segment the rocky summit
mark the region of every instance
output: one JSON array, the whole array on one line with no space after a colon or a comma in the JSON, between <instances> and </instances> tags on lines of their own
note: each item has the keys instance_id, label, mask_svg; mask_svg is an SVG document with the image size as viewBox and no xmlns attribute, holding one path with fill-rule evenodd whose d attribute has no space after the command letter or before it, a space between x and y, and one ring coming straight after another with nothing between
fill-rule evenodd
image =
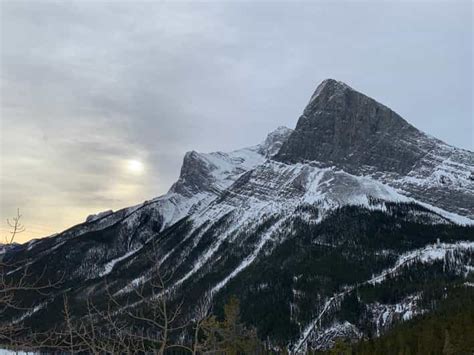
<instances>
[{"instance_id":1,"label":"rocky summit","mask_svg":"<svg viewBox=\"0 0 474 355\"><path fill-rule=\"evenodd\" d=\"M335 166L351 174L369 176L404 190L406 194L468 216L473 217L474 185L474 157L472 152L452 147L418 130L389 108L356 91L344 83L329 78L319 85L293 131L274 159L285 163L313 162L328 166Z\"/></svg>"},{"instance_id":2,"label":"rocky summit","mask_svg":"<svg viewBox=\"0 0 474 355\"><path fill-rule=\"evenodd\" d=\"M151 298L150 273L156 265L170 276L166 287L174 302L182 304L183 317L191 318L203 298L209 299L217 316L222 315L223 305L234 295L240 300L242 321L257 331L258 336L272 349L296 353L329 348L340 337L354 340L380 336L397 324L433 311L450 289L469 288L474 280L474 153L448 145L418 130L390 109L340 82L330 79L319 85L293 130L281 126L260 144L230 152L201 153L193 151L185 155L179 179L166 194L135 206L90 217L84 222L52 237L35 240L1 251L5 263L12 266L8 272L9 278L21 278L27 268L30 275L62 282L49 292L35 297L20 293L20 307L1 316L0 322L22 322L30 329L44 331L64 324L61 310L64 295L70 300L74 319L86 317L86 303L92 299L100 306L112 293L118 307L113 314L118 317L130 307L145 307L147 297ZM149 259L150 250L156 256ZM138 298L136 289L143 291Z\"/></svg>"},{"instance_id":3,"label":"rocky summit","mask_svg":"<svg viewBox=\"0 0 474 355\"><path fill-rule=\"evenodd\" d=\"M421 145L420 140L426 137L392 110L370 98L354 90L345 84L334 80L328 79L321 83L312 97L299 120L294 131L279 151L276 159L283 162L292 163L308 161L317 161L323 163L327 166L336 165L351 173L390 172L401 174L408 174L423 156L436 145L436 140L428 140Z\"/></svg>"}]
</instances>

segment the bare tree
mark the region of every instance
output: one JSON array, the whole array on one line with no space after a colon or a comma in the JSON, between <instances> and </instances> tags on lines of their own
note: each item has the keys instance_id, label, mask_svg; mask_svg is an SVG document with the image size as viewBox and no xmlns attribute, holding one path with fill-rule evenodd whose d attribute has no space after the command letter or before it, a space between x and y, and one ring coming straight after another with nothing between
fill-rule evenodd
<instances>
[{"instance_id":1,"label":"bare tree","mask_svg":"<svg viewBox=\"0 0 474 355\"><path fill-rule=\"evenodd\" d=\"M32 311L32 307L23 305L18 296L20 292L34 292L42 295L46 295L50 289L56 286L59 282L54 283L50 282L44 282L43 277L43 273L32 281L28 267L28 263L23 265L21 273L17 277L9 276L11 270L15 268L17 264L5 260L8 250L15 242L15 238L26 229L21 222L22 216L18 208L16 216L11 219L7 219L7 223L10 228L9 235L4 237L5 243L3 246L3 252L0 257L0 344L5 344L12 347L30 348L34 346L41 346L49 341L48 335L44 334L28 332L27 336L24 334L26 329L23 325L22 317L15 319L5 317L10 310L23 311L25 315Z\"/></svg>"},{"instance_id":2,"label":"bare tree","mask_svg":"<svg viewBox=\"0 0 474 355\"><path fill-rule=\"evenodd\" d=\"M5 244L13 244L14 241L16 236L21 233L25 231L25 228L20 221L22 216L19 209L17 209L17 215L12 218L11 220L7 218L7 223L10 228L11 228L10 232L10 236L5 236Z\"/></svg>"},{"instance_id":3,"label":"bare tree","mask_svg":"<svg viewBox=\"0 0 474 355\"><path fill-rule=\"evenodd\" d=\"M70 308L67 296L63 296L63 304L64 326L54 331L56 343L53 349L65 351L72 353L86 352L94 354L113 353L132 353L136 349L143 348L135 341L133 344L128 337L126 330L128 326L126 323L120 322L117 318L112 316L110 309L102 310L99 309L87 301L87 315L78 319L73 319Z\"/></svg>"},{"instance_id":4,"label":"bare tree","mask_svg":"<svg viewBox=\"0 0 474 355\"><path fill-rule=\"evenodd\" d=\"M15 293L25 288L26 286L24 282L26 275L22 275L19 280L15 281L9 280L7 277L7 269L9 265L3 261L8 249L13 243L16 236L25 231L24 226L20 223L21 215L18 208L17 215L11 220L7 218L7 223L11 228L9 235L4 237L5 244L3 246L3 252L0 256L0 315L4 315L9 309L18 309L19 305L15 301ZM5 343L12 343L14 336L23 328L19 325L11 322L7 323L3 322L0 325L0 342Z\"/></svg>"},{"instance_id":5,"label":"bare tree","mask_svg":"<svg viewBox=\"0 0 474 355\"><path fill-rule=\"evenodd\" d=\"M178 333L191 327L191 321L187 321L182 312L182 302L175 299L173 291L168 286L173 276L172 272L162 272L161 267L161 261L158 255L156 246L153 242L151 251L147 254L152 266L146 282L133 289L133 305L129 296L124 300L112 292L107 280L105 280L105 295L106 305L101 306L94 304L91 300L87 300L87 314L75 319L71 315L68 298L64 297L63 304L64 326L55 332L56 339L61 343L60 349L71 352L86 351L96 354L101 353L123 353L150 352L162 355L167 349L178 348L197 354L197 342L189 346L173 342L178 338ZM195 314L204 314L204 302L202 306ZM199 327L201 319L194 323ZM195 339L200 332L197 327Z\"/></svg>"},{"instance_id":6,"label":"bare tree","mask_svg":"<svg viewBox=\"0 0 474 355\"><path fill-rule=\"evenodd\" d=\"M204 325L208 323L211 317L212 294L208 291L204 296L199 302L196 308L194 319L194 328L192 348L190 349L193 355L197 354L205 349L204 345L201 341L203 334L201 334L203 331Z\"/></svg>"}]
</instances>

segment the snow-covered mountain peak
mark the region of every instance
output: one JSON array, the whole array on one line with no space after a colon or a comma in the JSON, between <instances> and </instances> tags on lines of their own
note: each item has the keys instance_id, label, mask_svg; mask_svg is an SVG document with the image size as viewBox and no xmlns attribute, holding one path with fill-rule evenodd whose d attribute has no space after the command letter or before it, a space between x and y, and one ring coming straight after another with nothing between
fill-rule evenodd
<instances>
[{"instance_id":1,"label":"snow-covered mountain peak","mask_svg":"<svg viewBox=\"0 0 474 355\"><path fill-rule=\"evenodd\" d=\"M183 162L179 178L177 182L171 187L170 192L174 192L189 197L201 192L218 193L227 187L243 173L261 163L266 159L259 151L258 147L250 147L226 153L227 152L199 153L195 151L186 153Z\"/></svg>"},{"instance_id":2,"label":"snow-covered mountain peak","mask_svg":"<svg viewBox=\"0 0 474 355\"><path fill-rule=\"evenodd\" d=\"M324 81L318 88L299 119L295 129L284 143L273 159L290 164L301 162L311 162L324 166L334 166L351 174L362 176L371 176L404 191L409 195L416 198L441 207L473 218L474 182L470 174L474 166L474 154L468 151L456 149L418 130L386 106L338 81L330 79Z\"/></svg>"},{"instance_id":3,"label":"snow-covered mountain peak","mask_svg":"<svg viewBox=\"0 0 474 355\"><path fill-rule=\"evenodd\" d=\"M286 141L290 135L293 131L293 130L284 126L280 126L268 134L264 142L259 145L259 152L269 159L278 153L281 147Z\"/></svg>"}]
</instances>

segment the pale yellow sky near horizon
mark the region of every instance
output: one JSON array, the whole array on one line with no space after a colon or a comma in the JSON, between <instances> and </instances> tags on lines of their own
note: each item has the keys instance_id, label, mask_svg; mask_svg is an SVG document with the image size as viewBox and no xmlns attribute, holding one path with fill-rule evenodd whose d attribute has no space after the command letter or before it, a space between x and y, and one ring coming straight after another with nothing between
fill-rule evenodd
<instances>
[{"instance_id":1,"label":"pale yellow sky near horizon","mask_svg":"<svg viewBox=\"0 0 474 355\"><path fill-rule=\"evenodd\" d=\"M142 201L137 201L122 205L123 204L118 205L114 208L109 208L106 206L92 210L88 208L76 208L73 206L69 206L67 214L61 215L61 219L42 219L38 219L36 213L27 208L19 210L22 216L21 221L25 228L24 232L18 234L15 238L14 242L19 243L24 243L32 239L47 237L63 231L73 226L84 222L89 215L101 212L110 209L116 210L142 202L146 199ZM9 237L12 230L5 219L0 229L1 235L1 239L0 243L4 243L5 237ZM15 217L16 211L12 211L11 215ZM5 212L1 214L5 215Z\"/></svg>"},{"instance_id":2,"label":"pale yellow sky near horizon","mask_svg":"<svg viewBox=\"0 0 474 355\"><path fill-rule=\"evenodd\" d=\"M17 234L14 241L18 243L23 243L32 239L46 237L63 231L77 224L84 222L89 215L112 209L114 211L140 203L150 198L145 190L141 188L141 184L133 184L120 182L120 174L117 174L118 180L109 191L105 192L109 197L114 197L109 204L101 205L97 203L94 207L69 205L62 202L58 203L58 210L63 209L67 209L67 213L50 214L54 207L50 205L42 212L37 210L35 206L30 208L28 204L18 207L21 215L21 222L25 229L22 233ZM122 162L122 175L127 175L137 181L147 181L146 173L147 171L146 167L142 162L135 159L130 159ZM5 218L0 227L0 235L2 244L8 236L10 236L12 229ZM17 209L12 209L9 216L6 211L2 210L1 215L11 220L17 213Z\"/></svg>"}]
</instances>

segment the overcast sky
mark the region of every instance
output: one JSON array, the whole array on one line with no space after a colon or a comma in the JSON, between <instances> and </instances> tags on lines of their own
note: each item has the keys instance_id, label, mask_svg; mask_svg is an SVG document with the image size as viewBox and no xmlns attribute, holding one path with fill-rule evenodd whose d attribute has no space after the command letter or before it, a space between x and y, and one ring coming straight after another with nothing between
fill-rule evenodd
<instances>
[{"instance_id":1,"label":"overcast sky","mask_svg":"<svg viewBox=\"0 0 474 355\"><path fill-rule=\"evenodd\" d=\"M127 206L165 193L178 174L183 155L188 150L206 151L229 150L258 143L273 129L281 125L293 127L316 86L326 77L341 80L392 108L420 129L453 145L473 150L472 68L473 24L472 1L441 2L253 2L198 2L188 3L68 1L49 2L35 1L1 1L1 219L13 214L17 206L21 208L28 231L21 240L47 235L83 220L90 213ZM127 168L130 159L143 162L144 172L134 171Z\"/></svg>"}]
</instances>

